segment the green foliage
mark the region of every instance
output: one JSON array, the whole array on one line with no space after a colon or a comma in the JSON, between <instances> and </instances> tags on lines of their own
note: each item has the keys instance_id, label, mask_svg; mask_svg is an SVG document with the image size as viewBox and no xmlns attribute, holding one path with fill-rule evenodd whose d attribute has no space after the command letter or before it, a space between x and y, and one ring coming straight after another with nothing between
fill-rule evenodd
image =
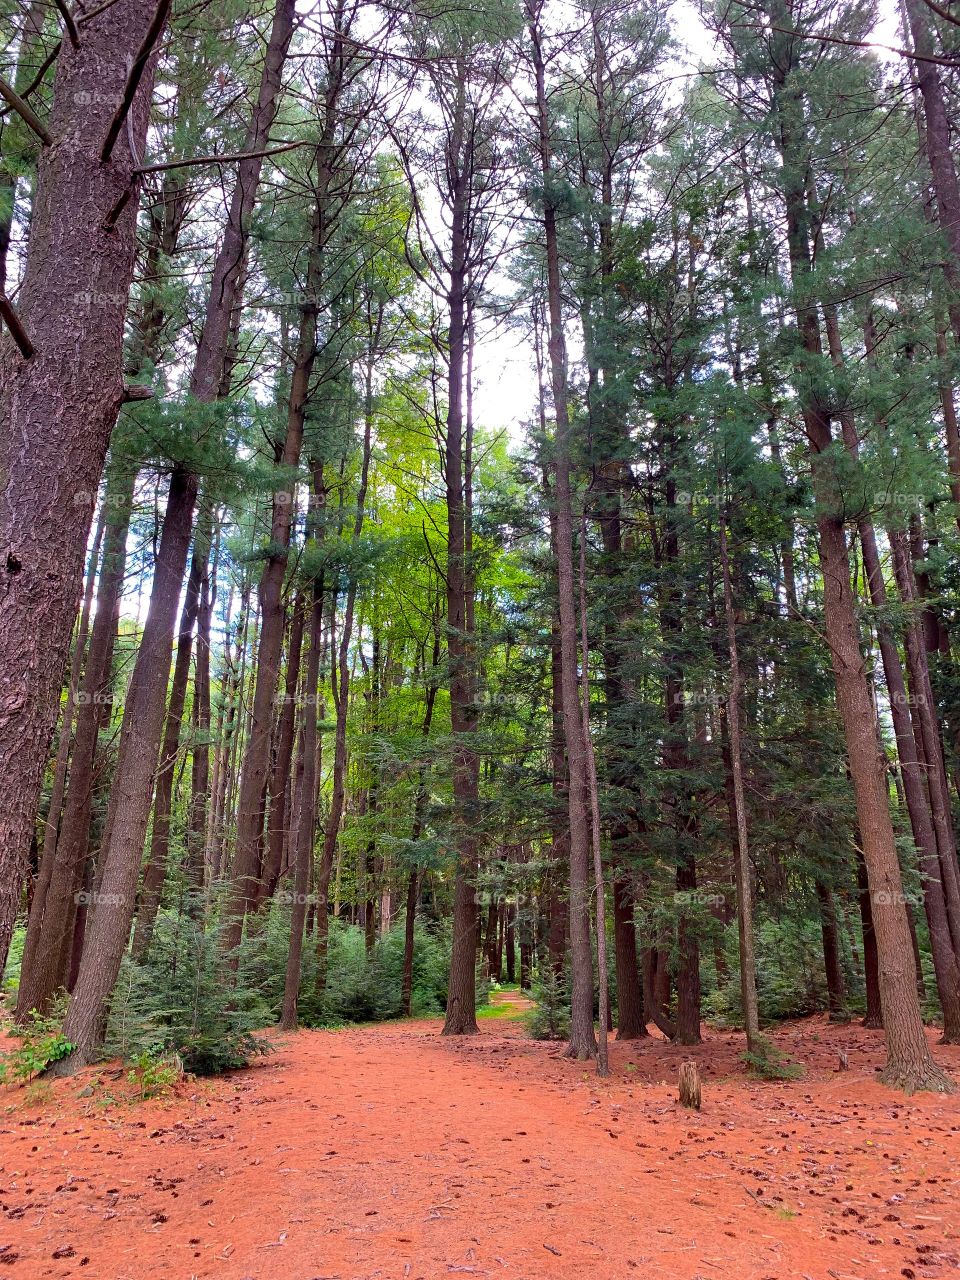
<instances>
[{"instance_id":1,"label":"green foliage","mask_svg":"<svg viewBox=\"0 0 960 1280\"><path fill-rule=\"evenodd\" d=\"M332 918L327 939L326 980L322 995L317 994L318 965L314 938L307 936L303 950L298 1016L304 1026L332 1026L402 1017L402 973L405 929L400 924L378 940L368 956L363 929ZM241 946L238 972L240 985L258 991L266 1006L268 1020L278 1020L282 1004L289 935L289 911L282 901L274 901L258 931ZM449 960L449 933L447 927L431 927L419 919L415 926L412 997L412 1016L438 1016L445 1009ZM478 1003L486 996L478 989Z\"/></svg>"},{"instance_id":2,"label":"green foliage","mask_svg":"<svg viewBox=\"0 0 960 1280\"><path fill-rule=\"evenodd\" d=\"M134 1058L133 1063L127 1074L128 1081L136 1085L141 1101L165 1094L181 1077L183 1069L179 1060L150 1050L144 1050Z\"/></svg>"},{"instance_id":3,"label":"green foliage","mask_svg":"<svg viewBox=\"0 0 960 1280\"><path fill-rule=\"evenodd\" d=\"M25 1084L44 1071L53 1064L68 1056L75 1046L61 1034L62 1008L46 1016L32 1010L25 1025L18 1033L21 1042L16 1048L0 1058L0 1081L7 1083Z\"/></svg>"},{"instance_id":4,"label":"green foliage","mask_svg":"<svg viewBox=\"0 0 960 1280\"><path fill-rule=\"evenodd\" d=\"M536 1006L526 1015L527 1031L534 1040L565 1040L569 1034L569 1002L564 984L548 966L534 985L533 994Z\"/></svg>"},{"instance_id":5,"label":"green foliage","mask_svg":"<svg viewBox=\"0 0 960 1280\"><path fill-rule=\"evenodd\" d=\"M741 1055L741 1060L746 1063L751 1074L761 1079L770 1081L779 1080L794 1080L803 1076L803 1068L801 1064L788 1061L772 1042L761 1036L753 1048Z\"/></svg>"},{"instance_id":6,"label":"green foliage","mask_svg":"<svg viewBox=\"0 0 960 1280\"><path fill-rule=\"evenodd\" d=\"M201 1076L245 1066L254 1056L269 1052L269 1046L253 1032L269 1022L269 1009L260 991L230 981L231 974L220 953L216 928L205 930L193 916L162 912L158 917L148 957L141 965L126 956L111 1004L106 1050L136 1064L144 1061L144 1054L157 1062L175 1056L185 1070Z\"/></svg>"},{"instance_id":7,"label":"green foliage","mask_svg":"<svg viewBox=\"0 0 960 1280\"><path fill-rule=\"evenodd\" d=\"M755 937L758 983L758 1000L761 1022L767 1023L809 1015L826 1007L827 999L819 921L799 915L786 915L779 919L763 918L757 922ZM728 973L723 983L706 994L703 1003L704 1017L721 1025L742 1026L742 1005L737 947L737 926L735 920L724 931L724 949L728 962Z\"/></svg>"},{"instance_id":8,"label":"green foliage","mask_svg":"<svg viewBox=\"0 0 960 1280\"><path fill-rule=\"evenodd\" d=\"M18 925L14 930L5 968L2 977L2 994L4 998L9 998L15 994L19 985L22 957L26 934L25 927Z\"/></svg>"}]
</instances>

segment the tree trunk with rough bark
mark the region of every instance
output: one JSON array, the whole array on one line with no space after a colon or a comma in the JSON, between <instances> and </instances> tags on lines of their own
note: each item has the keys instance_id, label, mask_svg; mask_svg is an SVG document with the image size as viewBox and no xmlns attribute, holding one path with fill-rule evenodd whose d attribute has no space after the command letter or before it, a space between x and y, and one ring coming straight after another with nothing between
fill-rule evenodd
<instances>
[{"instance_id":1,"label":"tree trunk with rough bark","mask_svg":"<svg viewBox=\"0 0 960 1280\"><path fill-rule=\"evenodd\" d=\"M69 778L50 880L38 915L31 912L24 953L16 1013L18 1023L34 1008L45 1013L55 992L67 983L79 894L83 887L89 840L99 732L111 702L111 669L125 574L126 549L137 470L121 459L108 466L103 505L107 514L97 591L97 604L80 692Z\"/></svg>"},{"instance_id":2,"label":"tree trunk with rough bark","mask_svg":"<svg viewBox=\"0 0 960 1280\"><path fill-rule=\"evenodd\" d=\"M111 212L131 184L145 144L155 58L151 55L126 118L129 127L105 161L100 154L127 80L129 62L137 53L156 10L155 0L130 0L107 7L85 24L78 49L65 39L58 57L51 116L46 126L54 144L42 148L31 222L30 243L16 310L33 350L27 358L7 330L0 337L0 484L0 770L7 799L0 811L0 963L5 961L19 902L69 643L79 600L90 523L111 431L124 396L122 369L123 326L136 248L136 201L131 200L108 226Z\"/></svg>"}]
</instances>

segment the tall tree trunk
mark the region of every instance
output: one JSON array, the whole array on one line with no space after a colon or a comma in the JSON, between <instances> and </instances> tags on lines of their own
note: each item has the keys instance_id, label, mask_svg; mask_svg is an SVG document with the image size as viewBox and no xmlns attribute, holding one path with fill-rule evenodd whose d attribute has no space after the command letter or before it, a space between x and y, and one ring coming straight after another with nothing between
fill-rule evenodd
<instances>
[{"instance_id":1,"label":"tall tree trunk","mask_svg":"<svg viewBox=\"0 0 960 1280\"><path fill-rule=\"evenodd\" d=\"M236 838L231 875L232 884L222 945L229 955L240 944L245 914L259 898L264 806L270 759L270 746L284 626L283 593L295 507L296 483L292 478L299 467L313 371L319 350L318 337L319 301L323 291L323 263L333 221L330 197L334 161L333 147L346 68L343 52L348 33L337 31L326 57L328 78L324 96L322 134L317 150L318 159L304 300L300 307L300 326L288 401L285 436L279 461L284 477L275 491L272 505L270 546L258 587L261 625L250 726L238 789Z\"/></svg>"},{"instance_id":2,"label":"tall tree trunk","mask_svg":"<svg viewBox=\"0 0 960 1280\"><path fill-rule=\"evenodd\" d=\"M960 346L960 184L951 141L951 124L938 67L930 58L935 54L929 14L923 0L904 0L904 7L918 59L910 65L920 91L925 127L922 140L930 168L939 224L946 244L947 253L943 268L949 292L949 315L956 343Z\"/></svg>"},{"instance_id":3,"label":"tall tree trunk","mask_svg":"<svg viewBox=\"0 0 960 1280\"><path fill-rule=\"evenodd\" d=\"M419 897L419 871L414 867L409 871L405 904L404 950L403 957L401 987L401 1009L406 1017L412 1016L413 972L416 916Z\"/></svg>"},{"instance_id":4,"label":"tall tree trunk","mask_svg":"<svg viewBox=\"0 0 960 1280\"><path fill-rule=\"evenodd\" d=\"M46 899L54 869L73 735L75 706L80 689L80 681L85 659L90 617L107 509L105 504L102 509L88 563L83 603L77 628L66 697L63 710L49 804L38 871L31 898L27 930L21 962L21 988L24 984L24 977L33 967L42 928Z\"/></svg>"},{"instance_id":5,"label":"tall tree trunk","mask_svg":"<svg viewBox=\"0 0 960 1280\"><path fill-rule=\"evenodd\" d=\"M301 730L303 757L302 798L295 838L294 865L294 898L291 915L290 937L280 1026L288 1030L295 1029L297 1024L297 1004L301 975L301 962L316 822L318 743L317 723L318 717L317 698L323 642L323 586L318 580L314 586L306 664ZM321 474L319 492L324 493Z\"/></svg>"},{"instance_id":6,"label":"tall tree trunk","mask_svg":"<svg viewBox=\"0 0 960 1280\"><path fill-rule=\"evenodd\" d=\"M290 771L293 753L297 683L300 670L305 606L299 591L293 601L287 651L287 661L283 699L276 735L276 748L270 777L267 828L267 845L261 885L261 900L268 898L274 893L282 871L285 840L291 815L288 807Z\"/></svg>"},{"instance_id":7,"label":"tall tree trunk","mask_svg":"<svg viewBox=\"0 0 960 1280\"><path fill-rule=\"evenodd\" d=\"M907 1091L922 1088L950 1090L951 1081L932 1059L922 1023L918 998L911 974L911 944L903 902L903 890L889 807L885 762L879 759L875 712L863 662L842 512L837 510L830 417L810 382L801 376L801 409L810 449L814 488L819 508L817 524L824 591L824 622L833 665L838 707L843 726L874 912L884 1023L888 1057L881 1079ZM806 191L807 149L803 131L803 104L797 89L786 80L791 56L783 38L778 38L777 83L774 102L782 161L783 191L799 339L807 358L818 362L823 354L818 317L810 296L812 268Z\"/></svg>"},{"instance_id":8,"label":"tall tree trunk","mask_svg":"<svg viewBox=\"0 0 960 1280\"><path fill-rule=\"evenodd\" d=\"M855 851L857 872L858 904L861 919L866 1009L863 1021L864 1026L871 1029L881 1029L883 1025L882 1010L880 995L878 957L870 893L865 864L858 841Z\"/></svg>"},{"instance_id":9,"label":"tall tree trunk","mask_svg":"<svg viewBox=\"0 0 960 1280\"><path fill-rule=\"evenodd\" d=\"M729 658L730 676L727 710L733 800L736 823L736 839L734 849L734 869L737 892L739 949L742 1005L748 1053L756 1053L761 1049L756 967L753 932L752 888L741 741L740 704L742 686L727 532L727 512L724 508L720 518L720 547L723 583L724 610Z\"/></svg>"},{"instance_id":10,"label":"tall tree trunk","mask_svg":"<svg viewBox=\"0 0 960 1280\"><path fill-rule=\"evenodd\" d=\"M906 650L912 673L911 686L917 689L917 701L908 698L899 651L887 616L888 598L873 522L864 515L857 523L871 604L877 611L876 632L888 694L905 799L923 879L924 906L929 929L938 989L944 1014L944 1042L960 1043L960 966L957 949L960 938L960 891L957 895L955 936L951 936L949 906L950 870L943 876L938 850L945 850L948 869L957 865L944 773L942 789L935 778L925 777L918 758L917 740L924 741L925 689L929 687L929 670L924 646L907 640ZM830 358L835 368L843 373L844 357L839 320L835 303L822 306ZM840 414L841 435L847 452L856 461L859 456L859 441L853 415L848 409ZM869 313L864 325L864 339L868 357L872 361L876 340L873 318ZM934 717L926 717L933 722L933 749L940 754L940 740ZM900 565L902 575L913 581L909 565ZM910 593L910 581L901 582L901 595ZM892 547L898 545L896 532L887 533ZM876 424L885 434L885 423ZM818 249L823 244L818 232Z\"/></svg>"},{"instance_id":11,"label":"tall tree trunk","mask_svg":"<svg viewBox=\"0 0 960 1280\"><path fill-rule=\"evenodd\" d=\"M828 1011L831 1022L849 1022L850 1016L847 1008L840 952L835 901L831 889L818 878L815 886L820 918L828 999Z\"/></svg>"},{"instance_id":12,"label":"tall tree trunk","mask_svg":"<svg viewBox=\"0 0 960 1280\"><path fill-rule=\"evenodd\" d=\"M197 482L192 474L178 468L171 476L160 544L156 558L149 609L126 697L117 764L111 789L106 824L106 841L101 853L100 880L85 943L80 971L68 1009L63 1034L76 1048L59 1066L61 1074L69 1074L92 1060L104 1037L106 1006L128 941L161 737L176 615L190 541Z\"/></svg>"},{"instance_id":13,"label":"tall tree trunk","mask_svg":"<svg viewBox=\"0 0 960 1280\"><path fill-rule=\"evenodd\" d=\"M148 819L153 778L157 765L176 612L187 556L199 478L191 472L176 466L172 475L147 621L125 708L118 764L108 812L108 842L103 855L102 892L111 898L98 903L91 924L83 961L67 1014L63 1033L78 1047L58 1068L67 1074L93 1058L105 1032L105 1005L116 979L134 911L134 893ZM213 271L206 312L190 378L190 395L200 403L212 403L223 388L234 314L239 302L249 225L262 166L262 156L278 107L282 71L293 27L295 0L277 0L256 106L244 140L245 159L239 162L237 177Z\"/></svg>"},{"instance_id":14,"label":"tall tree trunk","mask_svg":"<svg viewBox=\"0 0 960 1280\"><path fill-rule=\"evenodd\" d=\"M505 909L505 930L504 937L506 981L512 985L516 980L516 911L515 904L508 902Z\"/></svg>"},{"instance_id":15,"label":"tall tree trunk","mask_svg":"<svg viewBox=\"0 0 960 1280\"><path fill-rule=\"evenodd\" d=\"M141 962L148 952L168 867L172 805L175 773L180 753L181 733L193 651L193 633L199 611L202 582L207 573L210 553L212 509L205 504L194 534L193 551L180 618L172 683L155 785L150 853L143 875L139 904L131 948L133 958Z\"/></svg>"},{"instance_id":16,"label":"tall tree trunk","mask_svg":"<svg viewBox=\"0 0 960 1280\"><path fill-rule=\"evenodd\" d=\"M572 989L570 1031L567 1055L581 1060L597 1056L598 1050L593 1021L593 967L590 930L590 831L587 804L585 745L577 675L577 627L573 556L573 518L571 484L570 427L567 399L566 351L563 327L561 278L550 125L538 0L525 0L535 81L537 137L544 196L542 213L547 272L548 350L556 431L554 443L555 554L557 566L560 654L560 677L564 739L568 769L569 863L569 921Z\"/></svg>"},{"instance_id":17,"label":"tall tree trunk","mask_svg":"<svg viewBox=\"0 0 960 1280\"><path fill-rule=\"evenodd\" d=\"M212 567L205 566L201 584L194 669L193 713L191 763L191 794L186 837L186 866L188 883L196 896L204 889L206 875L205 848L210 786L210 732L211 716L210 645L212 613L216 595L216 576L219 542L219 528L213 554Z\"/></svg>"},{"instance_id":18,"label":"tall tree trunk","mask_svg":"<svg viewBox=\"0 0 960 1280\"><path fill-rule=\"evenodd\" d=\"M618 878L613 887L615 957L617 981L617 1040L628 1040L640 1038L647 1035L642 988L640 980L634 918L634 905L632 889L628 880Z\"/></svg>"},{"instance_id":19,"label":"tall tree trunk","mask_svg":"<svg viewBox=\"0 0 960 1280\"><path fill-rule=\"evenodd\" d=\"M464 488L464 376L467 347L466 321L468 236L472 231L468 213L472 188L471 165L475 158L469 148L465 86L467 71L463 57L457 62L459 75L451 151L454 164L451 209L451 244L449 260L447 355L447 415L445 427L445 491L447 515L447 549L446 572L448 683L454 756L452 774L453 805L452 834L456 857L453 912L453 931L444 1035L477 1034L476 1006L477 903L476 898L479 761L471 739L476 730L474 653L471 629L473 575L467 560L467 513Z\"/></svg>"},{"instance_id":20,"label":"tall tree trunk","mask_svg":"<svg viewBox=\"0 0 960 1280\"><path fill-rule=\"evenodd\" d=\"M41 902L36 902L28 924L16 1012L20 1023L33 1008L45 1012L55 992L67 981L77 907L76 896L83 887L94 787L98 736L111 700L111 669L126 567L126 545L137 472L126 460L119 459L108 466L104 497L106 518L95 614L79 697L76 727L69 779L49 884Z\"/></svg>"},{"instance_id":21,"label":"tall tree trunk","mask_svg":"<svg viewBox=\"0 0 960 1280\"><path fill-rule=\"evenodd\" d=\"M151 54L126 117L128 129L105 161L100 152L128 80L128 69L156 12L156 0L128 0L105 8L86 23L78 49L65 39L58 58L52 112L47 128L54 144L42 147L25 271L18 297L19 318L33 352L26 358L8 331L0 339L0 477L0 770L8 800L0 810L0 965L5 962L21 894L41 784L80 593L90 522L108 443L124 393L121 362L124 319L136 248L136 201L130 200L108 228L111 211L132 182L144 148L155 58Z\"/></svg>"}]
</instances>

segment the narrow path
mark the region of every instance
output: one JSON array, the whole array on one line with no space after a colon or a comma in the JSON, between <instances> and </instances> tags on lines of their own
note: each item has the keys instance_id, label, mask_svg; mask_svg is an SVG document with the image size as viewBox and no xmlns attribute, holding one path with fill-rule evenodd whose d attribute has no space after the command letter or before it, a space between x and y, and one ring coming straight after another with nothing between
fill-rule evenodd
<instances>
[{"instance_id":1,"label":"narrow path","mask_svg":"<svg viewBox=\"0 0 960 1280\"><path fill-rule=\"evenodd\" d=\"M862 1040L862 1069L835 1077L819 1064L805 1082L767 1086L708 1076L703 1114L681 1112L675 1101L673 1048L651 1040L614 1046L615 1077L600 1083L589 1067L562 1059L559 1046L533 1043L494 1020L476 1038L441 1039L434 1021L275 1037L276 1052L248 1071L214 1082L190 1082L170 1101L102 1109L97 1093L78 1099L85 1082L59 1081L43 1109L29 1108L5 1089L0 1104L20 1106L0 1120L1 1258L10 1277L75 1277L79 1280L362 1280L479 1275L532 1280L594 1276L682 1280L818 1280L955 1274L960 1216L955 1168L960 1119L955 1099L921 1098L903 1102L872 1081L873 1039ZM735 1038L719 1036L697 1052L721 1066L735 1062ZM837 1049L819 1029L811 1051L832 1060Z\"/></svg>"},{"instance_id":2,"label":"narrow path","mask_svg":"<svg viewBox=\"0 0 960 1280\"><path fill-rule=\"evenodd\" d=\"M509 1010L512 1016L520 1017L533 1007L533 1001L522 991L518 988L502 988L491 991L488 1003L495 1009Z\"/></svg>"}]
</instances>

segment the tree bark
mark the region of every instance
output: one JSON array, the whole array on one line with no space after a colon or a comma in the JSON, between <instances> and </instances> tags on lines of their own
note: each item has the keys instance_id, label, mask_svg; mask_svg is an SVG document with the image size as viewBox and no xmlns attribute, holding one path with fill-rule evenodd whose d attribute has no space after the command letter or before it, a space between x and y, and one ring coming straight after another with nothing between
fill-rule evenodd
<instances>
[{"instance_id":1,"label":"tree bark","mask_svg":"<svg viewBox=\"0 0 960 1280\"><path fill-rule=\"evenodd\" d=\"M648 1035L644 1013L644 1002L639 970L634 917L634 903L630 882L624 878L614 881L613 892L615 956L617 983L617 1040L628 1040L640 1038Z\"/></svg>"},{"instance_id":2,"label":"tree bark","mask_svg":"<svg viewBox=\"0 0 960 1280\"><path fill-rule=\"evenodd\" d=\"M291 817L288 804L290 772L293 753L297 684L300 672L305 606L299 591L293 601L287 651L287 661L283 699L276 732L276 748L269 783L266 853L261 884L260 901L266 900L274 893L282 871L285 840Z\"/></svg>"},{"instance_id":3,"label":"tree bark","mask_svg":"<svg viewBox=\"0 0 960 1280\"><path fill-rule=\"evenodd\" d=\"M88 563L83 603L78 622L70 673L62 716L50 798L38 871L31 898L27 930L21 962L21 988L24 984L24 975L32 969L41 932L47 893L54 870L74 727L74 714L86 652L90 618L107 510L103 505Z\"/></svg>"},{"instance_id":4,"label":"tree bark","mask_svg":"<svg viewBox=\"0 0 960 1280\"><path fill-rule=\"evenodd\" d=\"M111 669L126 567L126 546L137 471L125 460L119 459L108 466L103 505L107 516L97 591L97 604L82 682L79 690L76 728L64 808L48 890L29 920L16 1011L17 1022L22 1022L32 1008L45 1013L55 992L67 982L79 893L83 887L94 787L98 736L111 702Z\"/></svg>"},{"instance_id":5,"label":"tree bark","mask_svg":"<svg viewBox=\"0 0 960 1280\"><path fill-rule=\"evenodd\" d=\"M286 478L275 489L272 506L270 548L258 586L261 626L250 726L238 789L237 823L227 924L223 936L224 951L233 954L241 939L245 914L256 904L259 894L264 809L263 804L268 778L271 737L283 635L283 593L295 507L296 480ZM319 301L323 291L323 261L333 221L329 200L334 165L333 146L346 67L343 55L347 33L336 32L326 56L328 78L324 95L322 136L317 150L318 158L305 293L300 308L300 328L291 379L284 443L278 460L285 477L294 476L299 466L313 371L319 349L318 336ZM285 11L285 56L294 6L287 0L289 12Z\"/></svg>"},{"instance_id":6,"label":"tree bark","mask_svg":"<svg viewBox=\"0 0 960 1280\"><path fill-rule=\"evenodd\" d=\"M761 1049L756 967L753 932L752 888L745 792L743 774L740 720L741 678L727 531L727 512L724 508L720 518L720 547L723 583L724 610L730 669L730 680L727 704L727 725L729 733L729 752L736 831L734 850L734 868L737 891L739 950L742 1006L748 1053L757 1053Z\"/></svg>"},{"instance_id":7,"label":"tree bark","mask_svg":"<svg viewBox=\"0 0 960 1280\"><path fill-rule=\"evenodd\" d=\"M291 914L290 941L286 971L283 1004L280 1024L283 1029L292 1030L297 1027L297 1004L301 975L301 961L309 892L310 871L316 826L318 735L317 731L320 664L323 642L323 586L318 581L314 586L305 676L301 729L303 756L302 797L296 832L294 862L294 900ZM320 474L320 494L324 493Z\"/></svg>"},{"instance_id":8,"label":"tree bark","mask_svg":"<svg viewBox=\"0 0 960 1280\"><path fill-rule=\"evenodd\" d=\"M49 131L55 142L41 152L25 270L17 310L35 352L26 360L8 332L0 338L0 477L0 764L7 800L0 812L0 963L5 961L18 907L70 637L79 600L90 522L109 439L123 396L122 361L123 325L136 248L136 201L130 201L109 230L104 226L119 197L128 187L144 149L155 59L152 55L127 116L129 134L103 163L99 151L127 77L128 60L136 54L156 8L155 0L131 0L105 9L85 24L79 49L65 41L58 58Z\"/></svg>"}]
</instances>

